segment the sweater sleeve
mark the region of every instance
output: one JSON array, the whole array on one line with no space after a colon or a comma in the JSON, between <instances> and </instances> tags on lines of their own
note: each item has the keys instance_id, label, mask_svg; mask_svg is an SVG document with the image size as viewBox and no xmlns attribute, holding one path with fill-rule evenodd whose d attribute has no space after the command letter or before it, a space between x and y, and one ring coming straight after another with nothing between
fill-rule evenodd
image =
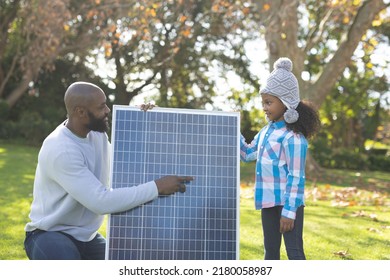
<instances>
[{"instance_id":1,"label":"sweater sleeve","mask_svg":"<svg viewBox=\"0 0 390 280\"><path fill-rule=\"evenodd\" d=\"M149 182L136 186L131 186L123 188L113 189L109 189L101 183L91 171L87 168L82 154L75 150L73 151L61 152L56 156L51 159L53 163L46 165L51 167L50 173L53 180L57 182L68 193L78 202L93 212L101 215L125 211L138 206L154 199L158 197L158 192L157 187L154 181Z\"/></svg>"}]
</instances>

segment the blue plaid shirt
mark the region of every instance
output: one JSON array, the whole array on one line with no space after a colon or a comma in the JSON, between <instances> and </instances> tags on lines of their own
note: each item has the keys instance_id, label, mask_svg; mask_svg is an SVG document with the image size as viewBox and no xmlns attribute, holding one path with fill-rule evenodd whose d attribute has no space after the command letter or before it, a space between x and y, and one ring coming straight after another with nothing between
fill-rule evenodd
<instances>
[{"instance_id":1,"label":"blue plaid shirt","mask_svg":"<svg viewBox=\"0 0 390 280\"><path fill-rule=\"evenodd\" d=\"M271 122L260 131L249 145L246 143L245 139L241 134L240 154L241 160L245 162L256 160L255 204L256 209L268 208L280 205L283 205L282 216L293 219L296 217L296 211L299 206L304 205L305 165L308 144L306 139L302 134L298 134L288 130L284 121Z\"/></svg>"}]
</instances>

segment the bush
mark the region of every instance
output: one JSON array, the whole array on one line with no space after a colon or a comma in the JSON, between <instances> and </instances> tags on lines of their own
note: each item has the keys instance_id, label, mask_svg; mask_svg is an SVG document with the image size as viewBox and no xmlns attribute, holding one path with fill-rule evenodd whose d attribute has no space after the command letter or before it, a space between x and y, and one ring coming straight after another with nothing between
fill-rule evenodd
<instances>
[{"instance_id":1,"label":"bush","mask_svg":"<svg viewBox=\"0 0 390 280\"><path fill-rule=\"evenodd\" d=\"M370 154L368 157L369 169L369 170L376 171L383 171L387 172L390 171L390 156Z\"/></svg>"},{"instance_id":2,"label":"bush","mask_svg":"<svg viewBox=\"0 0 390 280\"><path fill-rule=\"evenodd\" d=\"M347 149L338 149L340 150L335 150L332 154L332 168L345 169L359 170L360 169L368 169L367 161L368 157L365 153L357 152Z\"/></svg>"},{"instance_id":3,"label":"bush","mask_svg":"<svg viewBox=\"0 0 390 280\"><path fill-rule=\"evenodd\" d=\"M22 112L20 120L16 121L9 121L0 123L0 139L12 140L18 142L25 143L31 146L37 146L41 145L43 141L49 133L53 130L55 125L51 124L50 121L44 119L39 113L35 112Z\"/></svg>"},{"instance_id":4,"label":"bush","mask_svg":"<svg viewBox=\"0 0 390 280\"><path fill-rule=\"evenodd\" d=\"M384 153L378 154L372 151L366 152L355 151L351 149L342 148L338 149L321 148L320 149L321 145L313 147L312 152L313 156L316 160L322 167L336 169L362 170L379 171L385 171L385 172L390 170L390 157Z\"/></svg>"}]
</instances>

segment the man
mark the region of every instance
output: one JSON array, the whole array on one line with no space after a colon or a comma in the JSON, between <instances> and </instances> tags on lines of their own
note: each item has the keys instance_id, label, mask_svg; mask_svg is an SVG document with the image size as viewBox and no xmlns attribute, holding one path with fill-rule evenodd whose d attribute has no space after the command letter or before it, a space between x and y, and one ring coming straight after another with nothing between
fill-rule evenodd
<instances>
[{"instance_id":1,"label":"man","mask_svg":"<svg viewBox=\"0 0 390 280\"><path fill-rule=\"evenodd\" d=\"M65 94L64 100L69 119L60 125L45 139L39 153L34 184L33 200L29 217L32 220L25 225L26 237L24 243L27 255L31 259L105 259L105 239L97 232L102 224L105 214L125 211L157 198L160 195L169 195L178 191L185 192L185 182L193 181L193 177L183 176L166 176L144 184L117 189L108 189L110 146L106 132L109 126L108 117L110 110L107 106L105 93L96 85L84 82L76 82L69 86ZM140 108L144 110L150 109L150 105L144 105Z\"/></svg>"}]
</instances>

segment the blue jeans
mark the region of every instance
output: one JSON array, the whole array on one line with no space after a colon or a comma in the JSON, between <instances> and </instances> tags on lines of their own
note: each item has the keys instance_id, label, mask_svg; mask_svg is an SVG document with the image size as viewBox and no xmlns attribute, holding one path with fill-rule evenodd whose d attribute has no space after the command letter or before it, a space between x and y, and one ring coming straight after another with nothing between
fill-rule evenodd
<instances>
[{"instance_id":1,"label":"blue jeans","mask_svg":"<svg viewBox=\"0 0 390 280\"><path fill-rule=\"evenodd\" d=\"M306 258L304 253L302 236L303 232L304 206L302 206L297 209L296 218L294 222L294 227L292 231L281 234L280 231L280 219L283 206L274 206L276 207L262 209L261 214L264 239L264 249L265 253L264 260L279 260L280 256L281 238L283 237L288 257L291 260L305 260Z\"/></svg>"},{"instance_id":2,"label":"blue jeans","mask_svg":"<svg viewBox=\"0 0 390 280\"><path fill-rule=\"evenodd\" d=\"M88 242L79 241L67 234L60 232L36 230L31 232L26 232L26 237L24 243L27 256L31 260L105 260L105 252L106 240L99 232L94 239Z\"/></svg>"}]
</instances>

